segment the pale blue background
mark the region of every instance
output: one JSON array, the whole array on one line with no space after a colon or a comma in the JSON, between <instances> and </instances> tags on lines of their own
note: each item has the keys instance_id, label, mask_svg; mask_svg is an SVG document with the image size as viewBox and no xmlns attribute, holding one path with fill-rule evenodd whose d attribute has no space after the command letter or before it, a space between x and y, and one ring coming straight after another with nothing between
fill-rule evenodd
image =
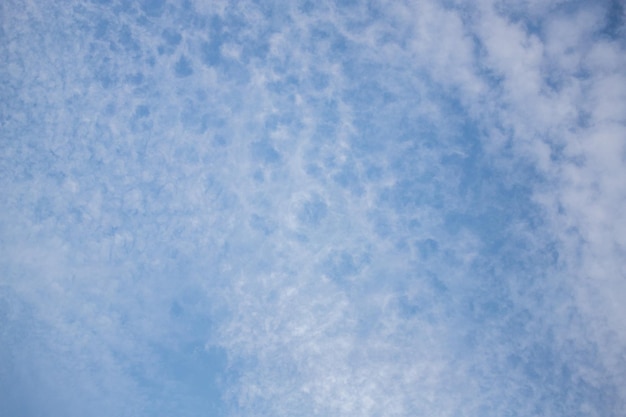
<instances>
[{"instance_id":1,"label":"pale blue background","mask_svg":"<svg viewBox=\"0 0 626 417\"><path fill-rule=\"evenodd\" d=\"M626 188L626 37L624 4L619 1L204 1L4 1L0 6L0 411L1 417L154 416L621 416L626 408Z\"/></svg>"}]
</instances>

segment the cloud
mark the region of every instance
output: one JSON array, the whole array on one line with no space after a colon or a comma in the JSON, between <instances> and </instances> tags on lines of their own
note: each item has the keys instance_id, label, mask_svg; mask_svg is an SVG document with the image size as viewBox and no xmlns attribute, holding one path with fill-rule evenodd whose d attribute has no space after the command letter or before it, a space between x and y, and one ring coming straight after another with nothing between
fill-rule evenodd
<instances>
[{"instance_id":1,"label":"cloud","mask_svg":"<svg viewBox=\"0 0 626 417\"><path fill-rule=\"evenodd\" d=\"M623 151L620 139L623 135L624 119L616 114L622 106L623 96L620 92L624 83L621 59L615 52L621 48L619 39L607 37L603 32L606 11L595 7L576 7L554 12L555 19L543 19L546 23L539 28L539 37L525 35L517 41L509 40L507 46L519 45L520 50L514 54L522 58L532 53L533 59L493 61L504 75L503 80L505 101L511 108L500 112L501 119L506 120L514 133L511 138L513 147L527 155L547 181L543 186L535 187L534 198L546 211L547 225L558 238L560 259L565 266L566 286L576 297L570 308L583 314L582 326L590 336L576 336L581 344L592 343L601 351L600 358L607 370L607 378L620 385L623 374L622 350L624 333L623 313L612 299L614 295L623 292L623 245L620 232L624 223L618 207L623 204L624 195L617 179L623 177ZM525 77L534 73L534 81L530 83L520 80L517 71L512 63L533 66L522 71ZM520 27L508 25L507 30L519 37ZM500 48L493 46L487 48L496 58ZM605 90L610 83L613 93ZM560 336L570 340L572 334ZM494 25L485 24L489 31Z\"/></svg>"},{"instance_id":2,"label":"cloud","mask_svg":"<svg viewBox=\"0 0 626 417\"><path fill-rule=\"evenodd\" d=\"M7 66L1 72L2 154L0 318L8 325L0 335L6 413L23 416L49 409L51 415L110 414L131 416L177 414L256 415L611 415L623 408L626 334L621 303L626 224L623 217L624 55L620 21L607 19L609 7L571 2L362 2L266 4L251 2L174 5L166 2L112 4L6 5L2 36Z\"/></svg>"}]
</instances>

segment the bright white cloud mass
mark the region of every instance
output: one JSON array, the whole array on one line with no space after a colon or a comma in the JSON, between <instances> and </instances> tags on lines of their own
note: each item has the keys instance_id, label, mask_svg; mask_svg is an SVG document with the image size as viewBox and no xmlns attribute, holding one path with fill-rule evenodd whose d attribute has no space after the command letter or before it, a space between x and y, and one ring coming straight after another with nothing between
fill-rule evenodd
<instances>
[{"instance_id":1,"label":"bright white cloud mass","mask_svg":"<svg viewBox=\"0 0 626 417\"><path fill-rule=\"evenodd\" d=\"M9 417L148 416L550 416L623 416L626 403L626 11L621 0L203 1L4 1L0 6L0 415Z\"/></svg>"}]
</instances>

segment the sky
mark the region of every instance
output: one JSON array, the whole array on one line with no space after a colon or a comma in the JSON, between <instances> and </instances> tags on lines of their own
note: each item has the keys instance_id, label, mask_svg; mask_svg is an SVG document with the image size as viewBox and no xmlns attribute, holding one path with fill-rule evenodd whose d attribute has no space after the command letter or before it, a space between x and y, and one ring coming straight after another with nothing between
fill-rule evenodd
<instances>
[{"instance_id":1,"label":"sky","mask_svg":"<svg viewBox=\"0 0 626 417\"><path fill-rule=\"evenodd\" d=\"M626 5L618 0L371 0L303 1L145 0L139 1L3 0L0 9L0 415L13 417L318 416L452 417L517 416L620 417L626 408L626 136Z\"/></svg>"}]
</instances>

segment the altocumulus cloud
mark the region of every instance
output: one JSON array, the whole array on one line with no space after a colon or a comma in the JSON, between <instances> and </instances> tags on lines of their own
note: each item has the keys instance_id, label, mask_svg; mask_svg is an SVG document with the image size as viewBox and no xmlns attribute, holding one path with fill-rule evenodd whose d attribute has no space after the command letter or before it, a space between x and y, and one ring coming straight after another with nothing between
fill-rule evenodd
<instances>
[{"instance_id":1,"label":"altocumulus cloud","mask_svg":"<svg viewBox=\"0 0 626 417\"><path fill-rule=\"evenodd\" d=\"M626 14L621 1L308 1L90 1L7 1L0 6L0 190L0 414L10 416L451 416L619 416L626 408L626 128Z\"/></svg>"}]
</instances>

